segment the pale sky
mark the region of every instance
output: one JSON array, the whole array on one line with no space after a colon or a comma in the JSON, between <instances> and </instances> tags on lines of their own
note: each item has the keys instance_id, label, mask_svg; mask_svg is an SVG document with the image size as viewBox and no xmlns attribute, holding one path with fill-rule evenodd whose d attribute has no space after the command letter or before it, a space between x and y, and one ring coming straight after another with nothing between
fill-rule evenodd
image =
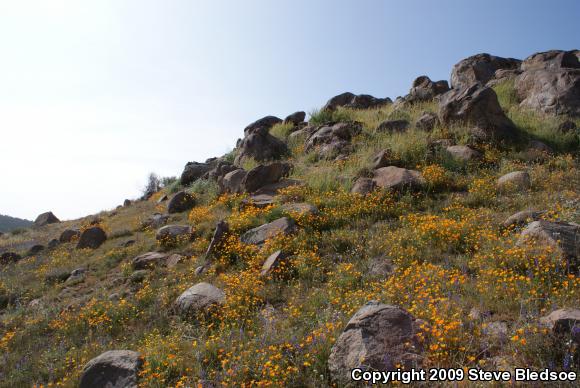
<instances>
[{"instance_id":1,"label":"pale sky","mask_svg":"<svg viewBox=\"0 0 580 388\"><path fill-rule=\"evenodd\" d=\"M448 79L452 64L465 57L480 52L521 58L539 50L580 48L578 21L580 7L576 1L438 1L334 0L128 1L0 0L0 213L30 219L49 209L62 219L75 218L115 207L126 198L137 198L149 172L165 176L179 176L186 161L200 161L229 152L247 124L269 113L282 117L297 110L312 111L334 95L346 91L393 97L407 93L413 79L425 73L433 79Z\"/></svg>"}]
</instances>

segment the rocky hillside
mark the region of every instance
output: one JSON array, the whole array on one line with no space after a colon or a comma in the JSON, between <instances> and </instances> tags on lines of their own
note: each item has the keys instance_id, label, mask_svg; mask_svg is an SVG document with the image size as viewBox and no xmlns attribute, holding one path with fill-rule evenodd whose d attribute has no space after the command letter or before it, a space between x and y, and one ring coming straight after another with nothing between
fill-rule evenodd
<instances>
[{"instance_id":1,"label":"rocky hillside","mask_svg":"<svg viewBox=\"0 0 580 388\"><path fill-rule=\"evenodd\" d=\"M580 371L579 337L580 183L580 51L554 51L534 54L522 61L479 53L454 65L449 83L418 76L406 96L394 99L344 93L334 97L310 116L298 111L283 120L270 115L248 125L233 152L204 162L188 162L178 180L116 209L73 221L60 222L51 212L38 217L35 227L19 234L0 236L0 386L5 387L136 387L210 387L225 386L320 387L349 385L351 368L375 369L448 367L508 371L518 367Z\"/></svg>"},{"instance_id":2,"label":"rocky hillside","mask_svg":"<svg viewBox=\"0 0 580 388\"><path fill-rule=\"evenodd\" d=\"M0 233L6 233L19 228L26 228L31 226L33 222L26 220L22 219L0 214Z\"/></svg>"}]
</instances>

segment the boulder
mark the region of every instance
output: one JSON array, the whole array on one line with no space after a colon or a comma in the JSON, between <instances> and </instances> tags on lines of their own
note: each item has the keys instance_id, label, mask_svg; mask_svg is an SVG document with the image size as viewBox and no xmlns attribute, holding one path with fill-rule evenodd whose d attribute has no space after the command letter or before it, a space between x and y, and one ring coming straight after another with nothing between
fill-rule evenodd
<instances>
[{"instance_id":1,"label":"boulder","mask_svg":"<svg viewBox=\"0 0 580 388\"><path fill-rule=\"evenodd\" d=\"M220 189L220 192L235 193L239 193L243 192L243 187L242 183L247 173L246 171L240 168L225 174L222 179L218 179L218 185Z\"/></svg>"},{"instance_id":2,"label":"boulder","mask_svg":"<svg viewBox=\"0 0 580 388\"><path fill-rule=\"evenodd\" d=\"M343 107L355 109L366 109L380 106L392 103L392 100L389 98L378 98L368 95L363 94L361 95L356 95L350 92L346 92L336 96L330 99L321 110L328 110L332 111L337 109L339 107Z\"/></svg>"},{"instance_id":3,"label":"boulder","mask_svg":"<svg viewBox=\"0 0 580 388\"><path fill-rule=\"evenodd\" d=\"M383 256L379 256L371 259L368 270L371 275L378 277L385 278L391 275L395 271L395 266L391 260Z\"/></svg>"},{"instance_id":4,"label":"boulder","mask_svg":"<svg viewBox=\"0 0 580 388\"><path fill-rule=\"evenodd\" d=\"M531 188L531 180L530 176L527 172L523 171L515 171L504 175L499 178L497 182L498 189L503 190L523 190Z\"/></svg>"},{"instance_id":5,"label":"boulder","mask_svg":"<svg viewBox=\"0 0 580 388\"><path fill-rule=\"evenodd\" d=\"M446 125L454 123L474 125L477 129L475 133L484 140L495 139L506 139L513 138L516 134L516 128L512 121L505 115L498 101L496 93L490 87L483 87L478 84L473 84L472 86L462 89L454 89L442 95L439 104L439 118L441 122Z\"/></svg>"},{"instance_id":6,"label":"boulder","mask_svg":"<svg viewBox=\"0 0 580 388\"><path fill-rule=\"evenodd\" d=\"M521 226L533 221L537 221L541 219L541 216L546 212L542 211L525 210L516 213L508 217L503 223L503 227Z\"/></svg>"},{"instance_id":7,"label":"boulder","mask_svg":"<svg viewBox=\"0 0 580 388\"><path fill-rule=\"evenodd\" d=\"M349 152L350 142L352 138L362 132L362 125L357 122L340 122L338 123L329 123L316 127L308 138L305 144L305 151L309 152L315 149L318 151L319 155L325 158L331 159L344 152Z\"/></svg>"},{"instance_id":8,"label":"boulder","mask_svg":"<svg viewBox=\"0 0 580 388\"><path fill-rule=\"evenodd\" d=\"M552 312L548 315L540 319L540 322L551 330L556 336L571 336L571 339L578 344L580 344L580 309L574 308L562 308L564 309L559 309Z\"/></svg>"},{"instance_id":9,"label":"boulder","mask_svg":"<svg viewBox=\"0 0 580 388\"><path fill-rule=\"evenodd\" d=\"M39 253L45 249L45 246L40 244L36 244L29 248L29 249L26 254L26 256L33 256Z\"/></svg>"},{"instance_id":10,"label":"boulder","mask_svg":"<svg viewBox=\"0 0 580 388\"><path fill-rule=\"evenodd\" d=\"M246 126L244 130L244 133L246 136L257 131L268 132L274 125L283 122L280 118L273 116L266 116Z\"/></svg>"},{"instance_id":11,"label":"boulder","mask_svg":"<svg viewBox=\"0 0 580 388\"><path fill-rule=\"evenodd\" d=\"M423 187L426 182L422 175L419 171L406 169L393 166L379 168L373 172L373 181L377 187L396 190L411 189L417 189Z\"/></svg>"},{"instance_id":12,"label":"boulder","mask_svg":"<svg viewBox=\"0 0 580 388\"><path fill-rule=\"evenodd\" d=\"M420 76L414 80L408 96L406 96L407 102L414 103L412 102L429 101L435 97L448 91L449 91L449 86L446 80L443 80L434 82L427 76Z\"/></svg>"},{"instance_id":13,"label":"boulder","mask_svg":"<svg viewBox=\"0 0 580 388\"><path fill-rule=\"evenodd\" d=\"M295 223L291 218L283 217L276 220L252 229L244 233L240 238L241 241L246 244L253 244L258 245L263 244L267 240L279 234L289 234L295 231L296 227Z\"/></svg>"},{"instance_id":14,"label":"boulder","mask_svg":"<svg viewBox=\"0 0 580 388\"><path fill-rule=\"evenodd\" d=\"M260 194L256 195L252 195L249 197L242 200L240 208L245 208L249 206L259 208L265 208L275 203L273 195L267 194Z\"/></svg>"},{"instance_id":15,"label":"boulder","mask_svg":"<svg viewBox=\"0 0 580 388\"><path fill-rule=\"evenodd\" d=\"M78 268L74 270L73 270L68 277L65 282L66 283L70 285L71 284L76 284L81 282L85 279L87 270L84 268Z\"/></svg>"},{"instance_id":16,"label":"boulder","mask_svg":"<svg viewBox=\"0 0 580 388\"><path fill-rule=\"evenodd\" d=\"M14 263L22 259L22 257L18 254L14 252L5 252L0 254L0 265L6 265L10 263Z\"/></svg>"},{"instance_id":17,"label":"boulder","mask_svg":"<svg viewBox=\"0 0 580 388\"><path fill-rule=\"evenodd\" d=\"M125 199L123 205L125 207L127 207L131 205L132 203L132 201L128 199Z\"/></svg>"},{"instance_id":18,"label":"boulder","mask_svg":"<svg viewBox=\"0 0 580 388\"><path fill-rule=\"evenodd\" d=\"M57 239L52 239L48 242L47 246L49 249L53 249L60 245L60 241Z\"/></svg>"},{"instance_id":19,"label":"boulder","mask_svg":"<svg viewBox=\"0 0 580 388\"><path fill-rule=\"evenodd\" d=\"M380 133L384 133L403 132L408 128L410 124L407 120L387 120L380 123L374 131Z\"/></svg>"},{"instance_id":20,"label":"boulder","mask_svg":"<svg viewBox=\"0 0 580 388\"><path fill-rule=\"evenodd\" d=\"M384 371L396 370L399 365L407 369L421 367L420 346L416 336L418 329L417 323L412 315L399 307L373 302L369 302L354 314L333 346L328 361L328 367L332 380L339 384L346 384L351 382L350 377L351 370L355 368Z\"/></svg>"},{"instance_id":21,"label":"boulder","mask_svg":"<svg viewBox=\"0 0 580 388\"><path fill-rule=\"evenodd\" d=\"M298 111L298 112L293 113L288 116L284 119L284 123L286 124L290 124L297 125L305 121L306 113L302 111Z\"/></svg>"},{"instance_id":22,"label":"boulder","mask_svg":"<svg viewBox=\"0 0 580 388\"><path fill-rule=\"evenodd\" d=\"M84 230L81 234L76 247L77 249L81 249L86 248L95 249L99 247L107 240L107 236L105 232L100 226L94 226Z\"/></svg>"},{"instance_id":23,"label":"boulder","mask_svg":"<svg viewBox=\"0 0 580 388\"><path fill-rule=\"evenodd\" d=\"M451 146L447 146L446 150L454 159L466 162L474 160L481 159L483 155L478 151L471 148L467 146L461 145L455 145Z\"/></svg>"},{"instance_id":24,"label":"boulder","mask_svg":"<svg viewBox=\"0 0 580 388\"><path fill-rule=\"evenodd\" d=\"M127 350L114 350L108 351L89 361L84 367L80 379L79 388L138 388L139 371L142 367L143 363L139 353Z\"/></svg>"},{"instance_id":25,"label":"boulder","mask_svg":"<svg viewBox=\"0 0 580 388\"><path fill-rule=\"evenodd\" d=\"M553 149L551 147L544 143L540 141L535 140L531 140L528 146L528 150L538 151L539 152L547 154L551 154L553 153Z\"/></svg>"},{"instance_id":26,"label":"boulder","mask_svg":"<svg viewBox=\"0 0 580 388\"><path fill-rule=\"evenodd\" d=\"M267 129L259 128L253 131L248 133L242 140L237 148L237 155L234 164L239 166L245 158L251 158L259 162L279 159L283 156L288 154L288 148L284 142L269 133Z\"/></svg>"},{"instance_id":27,"label":"boulder","mask_svg":"<svg viewBox=\"0 0 580 388\"><path fill-rule=\"evenodd\" d=\"M439 121L437 114L436 114L432 112L424 112L417 120L415 123L416 128L426 131L431 131L438 125Z\"/></svg>"},{"instance_id":28,"label":"boulder","mask_svg":"<svg viewBox=\"0 0 580 388\"><path fill-rule=\"evenodd\" d=\"M167 207L167 212L171 214L172 213L178 213L183 212L192 208L196 205L196 201L195 197L191 194L184 191L180 191L173 196L169 201Z\"/></svg>"},{"instance_id":29,"label":"boulder","mask_svg":"<svg viewBox=\"0 0 580 388\"><path fill-rule=\"evenodd\" d=\"M36 218L34 222L35 226L39 226L38 227L47 225L49 224L58 223L61 221L51 212L46 212L41 214Z\"/></svg>"},{"instance_id":30,"label":"boulder","mask_svg":"<svg viewBox=\"0 0 580 388\"><path fill-rule=\"evenodd\" d=\"M81 234L80 230L78 229L65 229L61 234L59 238L60 243L65 243L70 242L79 238Z\"/></svg>"},{"instance_id":31,"label":"boulder","mask_svg":"<svg viewBox=\"0 0 580 388\"><path fill-rule=\"evenodd\" d=\"M158 229L165 225L168 221L170 217L169 216L169 215L158 213L154 213L141 223L141 227L144 229L147 228Z\"/></svg>"},{"instance_id":32,"label":"boulder","mask_svg":"<svg viewBox=\"0 0 580 388\"><path fill-rule=\"evenodd\" d=\"M170 245L190 240L193 236L191 227L186 225L166 225L158 230L156 234L156 240L162 245Z\"/></svg>"},{"instance_id":33,"label":"boulder","mask_svg":"<svg viewBox=\"0 0 580 388\"><path fill-rule=\"evenodd\" d=\"M163 253L157 252L148 252L135 257L132 261L132 266L134 270L140 270L145 269L152 268L159 264L160 262L165 261L168 255Z\"/></svg>"},{"instance_id":34,"label":"boulder","mask_svg":"<svg viewBox=\"0 0 580 388\"><path fill-rule=\"evenodd\" d=\"M360 177L355 182L351 190L351 193L362 194L360 195L365 195L371 192L375 189L376 185L376 184L373 179L370 178Z\"/></svg>"},{"instance_id":35,"label":"boulder","mask_svg":"<svg viewBox=\"0 0 580 388\"><path fill-rule=\"evenodd\" d=\"M522 232L516 245L521 246L526 244L531 240L535 241L542 244L547 245L559 250L565 259L570 259L576 267L577 262L580 258L580 225L571 223L561 222L554 222L542 220L538 220L530 223Z\"/></svg>"},{"instance_id":36,"label":"boulder","mask_svg":"<svg viewBox=\"0 0 580 388\"><path fill-rule=\"evenodd\" d=\"M250 170L244 177L241 184L244 191L250 193L254 192L264 185L278 182L282 178L288 175L292 167L292 164L281 162L276 162L265 165L259 165Z\"/></svg>"},{"instance_id":37,"label":"boulder","mask_svg":"<svg viewBox=\"0 0 580 388\"><path fill-rule=\"evenodd\" d=\"M218 160L213 168L204 176L211 180L218 181L224 177L228 173L237 169L238 168L231 163L227 161L223 160Z\"/></svg>"},{"instance_id":38,"label":"boulder","mask_svg":"<svg viewBox=\"0 0 580 388\"><path fill-rule=\"evenodd\" d=\"M303 203L287 203L281 206L281 210L288 213L297 213L301 215L313 215L318 214L318 209L316 206L309 203L301 202Z\"/></svg>"},{"instance_id":39,"label":"boulder","mask_svg":"<svg viewBox=\"0 0 580 388\"><path fill-rule=\"evenodd\" d=\"M263 264L261 271L261 276L266 276L272 274L273 271L277 269L280 265L288 256L288 254L280 250L278 250L269 256Z\"/></svg>"},{"instance_id":40,"label":"boulder","mask_svg":"<svg viewBox=\"0 0 580 388\"><path fill-rule=\"evenodd\" d=\"M396 161L396 159L393 154L389 149L385 149L378 152L373 159L372 165L372 169L376 169L389 166L394 164Z\"/></svg>"},{"instance_id":41,"label":"boulder","mask_svg":"<svg viewBox=\"0 0 580 388\"><path fill-rule=\"evenodd\" d=\"M173 268L177 266L179 264L185 261L186 257L180 254L170 254L166 259L165 262L168 268Z\"/></svg>"},{"instance_id":42,"label":"boulder","mask_svg":"<svg viewBox=\"0 0 580 388\"><path fill-rule=\"evenodd\" d=\"M210 164L204 163L192 162L188 162L185 166L180 178L180 183L185 186L190 184L204 176L212 167Z\"/></svg>"},{"instance_id":43,"label":"boulder","mask_svg":"<svg viewBox=\"0 0 580 388\"><path fill-rule=\"evenodd\" d=\"M494 77L497 70L516 70L520 68L521 60L510 58L503 58L484 53L471 56L462 60L453 66L450 80L452 89L461 89L469 87L475 83L484 85Z\"/></svg>"},{"instance_id":44,"label":"boulder","mask_svg":"<svg viewBox=\"0 0 580 388\"><path fill-rule=\"evenodd\" d=\"M202 282L193 286L181 294L175 301L175 308L179 314L185 317L198 311L202 311L207 310L210 306L223 304L225 300L225 293L218 288L208 283Z\"/></svg>"}]
</instances>

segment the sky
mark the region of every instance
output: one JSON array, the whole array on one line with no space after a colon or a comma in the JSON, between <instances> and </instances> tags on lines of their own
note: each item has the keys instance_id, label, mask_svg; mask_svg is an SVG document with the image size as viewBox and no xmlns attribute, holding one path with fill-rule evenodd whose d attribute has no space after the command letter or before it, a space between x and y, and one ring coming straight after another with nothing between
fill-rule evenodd
<instances>
[{"instance_id":1,"label":"sky","mask_svg":"<svg viewBox=\"0 0 580 388\"><path fill-rule=\"evenodd\" d=\"M580 1L469 1L291 0L126 1L122 0L69 1L61 0L0 0L0 213L30 219L50 209L61 219L71 219L114 208L126 198L138 198L150 171L162 176L179 176L187 161L201 161L230 151L248 123L269 114L283 117L297 110L311 111L323 105L331 96L347 91L391 98L407 93L414 78L424 74L435 80L448 79L453 64L466 57L481 52L521 59L537 51L580 48Z\"/></svg>"}]
</instances>

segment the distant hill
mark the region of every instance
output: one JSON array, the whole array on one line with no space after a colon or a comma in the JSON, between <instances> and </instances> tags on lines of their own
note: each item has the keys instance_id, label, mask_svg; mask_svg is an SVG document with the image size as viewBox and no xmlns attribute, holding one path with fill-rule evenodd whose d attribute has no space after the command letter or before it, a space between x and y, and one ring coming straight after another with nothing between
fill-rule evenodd
<instances>
[{"instance_id":1,"label":"distant hill","mask_svg":"<svg viewBox=\"0 0 580 388\"><path fill-rule=\"evenodd\" d=\"M32 226L33 222L28 220L12 217L5 215L0 215L0 232L8 232L17 228L23 228Z\"/></svg>"}]
</instances>

